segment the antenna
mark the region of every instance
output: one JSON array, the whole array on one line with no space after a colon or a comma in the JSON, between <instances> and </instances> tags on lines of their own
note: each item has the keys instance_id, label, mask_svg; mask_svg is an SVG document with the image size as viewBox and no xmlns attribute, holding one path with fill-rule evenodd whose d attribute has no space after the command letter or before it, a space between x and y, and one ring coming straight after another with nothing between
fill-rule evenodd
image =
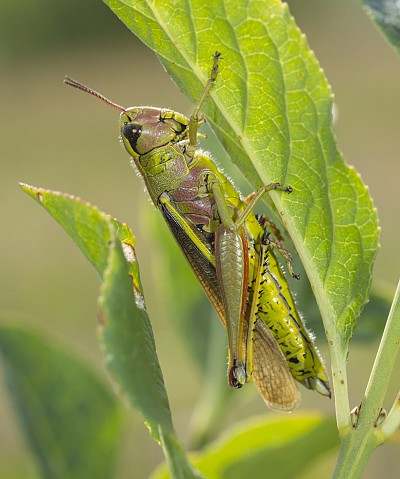
<instances>
[{"instance_id":1,"label":"antenna","mask_svg":"<svg viewBox=\"0 0 400 479\"><path fill-rule=\"evenodd\" d=\"M101 100L112 107L120 111L125 112L126 112L126 108L125 108L118 104L114 102L113 102L101 94L94 90L90 88L67 76L64 79L64 83L75 88L90 94L91 95Z\"/></svg>"}]
</instances>

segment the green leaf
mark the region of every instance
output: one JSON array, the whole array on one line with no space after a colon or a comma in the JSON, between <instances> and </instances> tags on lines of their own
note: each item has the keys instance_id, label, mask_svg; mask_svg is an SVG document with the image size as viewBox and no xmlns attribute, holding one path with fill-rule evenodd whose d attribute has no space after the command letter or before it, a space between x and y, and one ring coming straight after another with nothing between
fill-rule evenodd
<instances>
[{"instance_id":1,"label":"green leaf","mask_svg":"<svg viewBox=\"0 0 400 479\"><path fill-rule=\"evenodd\" d=\"M108 478L113 476L114 463L121 426L121 415L114 398L89 369L69 352L58 346L45 341L32 333L25 332L14 327L8 327L1 325L0 330L0 355L5 369L7 385L29 443L36 456L44 478Z\"/></svg>"},{"instance_id":2,"label":"green leaf","mask_svg":"<svg viewBox=\"0 0 400 479\"><path fill-rule=\"evenodd\" d=\"M111 241L108 266L104 275L99 302L100 308L101 340L107 367L115 381L120 392L124 396L140 411L148 423L153 436L161 441L165 451L172 477L181 478L202 477L195 472L187 461L182 446L175 437L166 393L155 349L154 339L151 330L142 326L148 322L147 314L142 304L135 302L128 274L129 270L121 245L118 241Z\"/></svg>"},{"instance_id":3,"label":"green leaf","mask_svg":"<svg viewBox=\"0 0 400 479\"><path fill-rule=\"evenodd\" d=\"M304 471L315 462L317 457L338 445L338 438L334 421L317 414L310 413L287 416L269 416L265 419L257 418L245 422L236 426L219 440L211 444L198 454L193 454L193 462L208 479L241 479L247 477L254 479L272 478L277 479L285 479L289 477L297 477L300 471ZM153 474L152 479L163 479L168 477L165 467L161 467Z\"/></svg>"},{"instance_id":4,"label":"green leaf","mask_svg":"<svg viewBox=\"0 0 400 479\"><path fill-rule=\"evenodd\" d=\"M156 351L153 333L145 307L134 248L134 238L128 227L100 211L95 207L73 196L21 184L23 189L44 207L61 225L72 238L102 277L101 295L99 301L100 340L106 364L119 394L141 414L155 440L162 443L167 457L171 458L171 468L176 478L190 478L200 477L187 461L183 448L175 437L168 400Z\"/></svg>"},{"instance_id":5,"label":"green leaf","mask_svg":"<svg viewBox=\"0 0 400 479\"><path fill-rule=\"evenodd\" d=\"M158 428L171 432L173 428L168 402L161 371L157 358L154 339L147 314L142 301L135 301L129 276L129 268L122 250L121 244L112 237L110 243L108 266L105 271L100 293L99 306L100 338L107 368L114 379L121 395L134 405L148 422L153 436L158 440Z\"/></svg>"},{"instance_id":6,"label":"green leaf","mask_svg":"<svg viewBox=\"0 0 400 479\"><path fill-rule=\"evenodd\" d=\"M109 278L110 262L114 261L115 233L121 234L119 239L130 256L128 264L125 260L117 265L120 269L117 273L123 276L123 282L115 286L108 301L114 301L112 295L117 295L120 290L124 292L120 311L110 313L111 319L103 317L109 313L101 310L99 316L101 327L105 324L122 328L116 332L120 335L114 342L104 341L106 364L109 365L109 357L119 357L120 365L118 371L112 369L112 376L125 396L128 382L132 382L134 387L128 394L131 401L139 410L148 423L154 437L159 440L158 428L160 423L169 431L172 427L167 395L163 383L162 375L157 358L151 325L144 308L144 303L137 264L134 254L134 237L128 228L88 203L69 195L22 184L23 189L42 205L61 225L71 237L94 267L103 280L103 297L113 285ZM132 283L125 269L134 276L135 298L132 291ZM137 351L140 359L132 362L133 351ZM140 377L132 381L132 375L135 368ZM121 342L124 337L133 342ZM128 321L126 316L132 316ZM123 314L122 319L117 315ZM145 384L146 388L141 387Z\"/></svg>"},{"instance_id":7,"label":"green leaf","mask_svg":"<svg viewBox=\"0 0 400 479\"><path fill-rule=\"evenodd\" d=\"M400 52L400 6L398 0L362 0L363 7L373 21L378 27L389 42L395 47L398 52Z\"/></svg>"},{"instance_id":8,"label":"green leaf","mask_svg":"<svg viewBox=\"0 0 400 479\"><path fill-rule=\"evenodd\" d=\"M294 191L290 196L275 192L270 195L272 206L287 229L305 267L323 316L328 336L345 351L362 308L367 298L371 280L371 270L378 243L377 216L368 192L355 171L344 163L332 132L332 95L322 70L290 15L287 6L276 0L263 1L251 0L219 0L212 2L197 0L179 3L162 0L156 2L125 0L104 0L139 38L157 53L161 61L181 89L195 102L208 79L214 51L222 51L220 74L205 108L207 117L228 153L255 188L274 181L293 186Z\"/></svg>"}]
</instances>

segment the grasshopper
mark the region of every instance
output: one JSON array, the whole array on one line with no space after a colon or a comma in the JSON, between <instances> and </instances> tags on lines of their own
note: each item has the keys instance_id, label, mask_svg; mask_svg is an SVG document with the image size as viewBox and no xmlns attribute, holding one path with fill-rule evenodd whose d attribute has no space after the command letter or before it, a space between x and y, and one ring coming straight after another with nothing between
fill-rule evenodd
<instances>
[{"instance_id":1,"label":"grasshopper","mask_svg":"<svg viewBox=\"0 0 400 479\"><path fill-rule=\"evenodd\" d=\"M216 51L209 79L190 118L170 109L143 106L126 108L113 102L94 90L68 77L64 82L94 96L120 111L120 132L123 143L144 181L154 205L160 210L174 237L228 332L228 382L230 386L238 388L253 379L264 401L274 409L290 411L298 404L299 396L295 379L308 388L330 397L330 389L326 373L311 337L302 322L285 277L275 255L275 250L282 255L292 276L296 277L291 267L291 256L282 245L280 233L266 216L258 217L253 213L255 205L265 193L275 189L289 194L293 190L276 182L265 186L244 200L230 181L216 165L210 154L200 149L198 144L199 128L204 119L199 113L217 78L220 54Z\"/></svg>"}]
</instances>

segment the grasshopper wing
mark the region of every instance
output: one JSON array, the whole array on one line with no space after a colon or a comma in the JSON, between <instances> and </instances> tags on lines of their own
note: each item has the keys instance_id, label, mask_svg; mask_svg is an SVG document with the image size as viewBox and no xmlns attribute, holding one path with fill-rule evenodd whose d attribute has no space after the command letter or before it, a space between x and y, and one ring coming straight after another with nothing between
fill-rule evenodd
<instances>
[{"instance_id":1,"label":"grasshopper wing","mask_svg":"<svg viewBox=\"0 0 400 479\"><path fill-rule=\"evenodd\" d=\"M215 265L215 258L213 249L204 236L190 221L176 209L174 203L167 194L163 194L160 200L160 208L164 218L184 255L224 325L226 327L222 297L218 282Z\"/></svg>"},{"instance_id":2,"label":"grasshopper wing","mask_svg":"<svg viewBox=\"0 0 400 479\"><path fill-rule=\"evenodd\" d=\"M253 378L259 392L268 406L273 409L288 412L293 410L298 404L300 399L300 395L293 377L283 354L268 328L262 320L257 320L254 339L254 365Z\"/></svg>"}]
</instances>

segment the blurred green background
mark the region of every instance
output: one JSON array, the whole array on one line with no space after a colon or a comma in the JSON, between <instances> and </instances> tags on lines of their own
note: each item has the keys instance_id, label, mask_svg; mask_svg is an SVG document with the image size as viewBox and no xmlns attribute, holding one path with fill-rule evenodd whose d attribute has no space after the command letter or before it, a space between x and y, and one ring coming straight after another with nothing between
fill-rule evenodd
<instances>
[{"instance_id":1,"label":"blurred green background","mask_svg":"<svg viewBox=\"0 0 400 479\"><path fill-rule=\"evenodd\" d=\"M78 195L130 225L137 236L137 248L149 314L152 320L159 356L179 437L185 440L192 410L202 390L196 367L186 352L182 339L171 324L175 304L183 292L171 291L169 264L165 260L159 236L166 232L161 219L143 193L143 185L131 169L128 158L118 140L118 114L101 103L64 86L62 80L66 73L96 89L120 104L128 106L139 104L169 107L190 115L190 105L163 70L154 54L140 43L99 0L19 1L3 0L0 5L0 106L1 172L0 301L1 315L7 322L25 325L58 340L92 366L107 384L95 335L98 279L76 247L54 221L18 188L18 181ZM390 297L399 276L400 258L397 248L400 229L398 191L400 137L399 133L400 99L400 59L371 23L357 2L320 0L289 1L292 12L316 54L333 88L338 115L335 130L346 161L355 166L369 187L379 213L382 230L381 249L374 271L374 284ZM34 460L27 448L4 386L0 391L0 478L38 477ZM118 478L145 478L163 458L161 450L153 441L139 417L127 411L127 423L118 460ZM351 403L355 406L361 400L378 342L374 341L352 343L349 365ZM267 412L253 389L249 387L237 394L222 424L222 429L237 419ZM380 447L374 454L363 478L377 478L383 463L388 478L400 470L398 443ZM333 402L302 389L302 408L319 408L333 415ZM318 478L336 458L332 453L315 473ZM326 349L320 337L320 349L326 358ZM207 147L214 152L219 150L208 142ZM241 180L233 170L234 179L241 185ZM311 477L310 473L303 471L304 477ZM244 184L246 194L251 190Z\"/></svg>"}]
</instances>

